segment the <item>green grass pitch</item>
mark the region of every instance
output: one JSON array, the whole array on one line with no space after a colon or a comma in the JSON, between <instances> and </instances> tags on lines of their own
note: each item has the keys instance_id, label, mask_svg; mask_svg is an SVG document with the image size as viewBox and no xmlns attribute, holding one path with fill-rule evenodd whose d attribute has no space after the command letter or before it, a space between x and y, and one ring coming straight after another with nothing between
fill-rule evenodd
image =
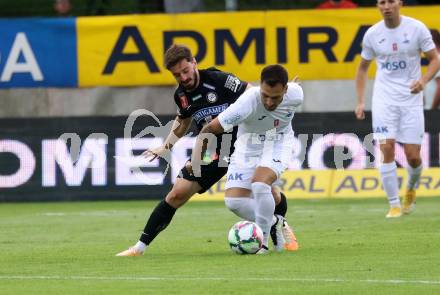
<instances>
[{"instance_id":1,"label":"green grass pitch","mask_svg":"<svg viewBox=\"0 0 440 295\"><path fill-rule=\"evenodd\" d=\"M228 247L227 234L231 225L238 220L221 202L191 202L178 211L172 223L153 243L143 257L114 257L116 253L125 249L136 241L156 201L42 203L0 204L0 294L230 294L440 294L440 198L419 198L416 213L394 220L385 220L387 205L385 199L309 200L289 200L288 222L294 226L301 249L296 252L271 253L265 256L252 255L242 256L233 254Z\"/></svg>"}]
</instances>

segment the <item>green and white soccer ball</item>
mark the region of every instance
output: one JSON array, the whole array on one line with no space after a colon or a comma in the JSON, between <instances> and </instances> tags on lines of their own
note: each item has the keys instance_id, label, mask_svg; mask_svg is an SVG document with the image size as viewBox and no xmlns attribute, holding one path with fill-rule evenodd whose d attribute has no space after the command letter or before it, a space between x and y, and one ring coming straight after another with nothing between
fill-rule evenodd
<instances>
[{"instance_id":1,"label":"green and white soccer ball","mask_svg":"<svg viewBox=\"0 0 440 295\"><path fill-rule=\"evenodd\" d=\"M263 244L263 232L259 226L256 223L248 221L240 221L233 225L229 232L228 237L229 244L233 252L240 254L255 254L259 250L260 250Z\"/></svg>"}]
</instances>

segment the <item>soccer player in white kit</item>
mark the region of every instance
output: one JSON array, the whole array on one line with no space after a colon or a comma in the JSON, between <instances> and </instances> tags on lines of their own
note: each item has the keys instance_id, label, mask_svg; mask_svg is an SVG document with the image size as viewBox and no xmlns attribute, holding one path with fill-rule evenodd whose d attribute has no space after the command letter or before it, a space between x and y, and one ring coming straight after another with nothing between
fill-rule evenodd
<instances>
[{"instance_id":1,"label":"soccer player in white kit","mask_svg":"<svg viewBox=\"0 0 440 295\"><path fill-rule=\"evenodd\" d=\"M390 205L390 209L385 217L390 218L400 217L402 213L409 214L415 209L415 188L420 178L422 170L422 161L420 155L421 145L424 133L423 94L423 89L426 84L440 68L440 64L430 32L423 23L415 19L400 15L402 1L396 0L378 0L377 5L384 19L368 29L364 36L360 63L356 76L357 105L355 111L357 119L364 119L364 99L368 68L372 60L376 57L377 71L373 90L372 109L372 123L374 138L379 141L380 148L383 157L380 172L383 186ZM407 191L403 199L403 207L401 207L398 191L397 168L394 155L396 141L403 144L408 166L408 176ZM423 51L429 62L426 72L422 77L420 52Z\"/></svg>"},{"instance_id":2,"label":"soccer player in white kit","mask_svg":"<svg viewBox=\"0 0 440 295\"><path fill-rule=\"evenodd\" d=\"M282 243L275 241L282 239L282 235L273 236L270 229L281 223L280 217L273 214L275 204L271 194L271 187L286 169L293 153L293 138L292 121L294 113L303 101L303 90L297 83L288 83L288 73L281 65L269 65L262 70L260 87L250 88L239 97L236 102L203 128L200 133L209 133L218 134L238 126L237 139L235 143L235 150L231 157L227 175L225 198L226 206L237 215L246 220L254 221L262 228L264 235L264 245L259 253L267 253L269 234L271 234L277 251L282 251ZM201 155L201 142L200 135L192 156Z\"/></svg>"}]
</instances>

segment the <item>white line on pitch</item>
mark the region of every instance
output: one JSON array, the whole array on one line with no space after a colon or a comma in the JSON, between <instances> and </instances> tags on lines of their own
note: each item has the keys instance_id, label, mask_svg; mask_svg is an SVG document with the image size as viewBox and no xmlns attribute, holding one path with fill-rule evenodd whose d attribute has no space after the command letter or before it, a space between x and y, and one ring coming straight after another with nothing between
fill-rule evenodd
<instances>
[{"instance_id":1,"label":"white line on pitch","mask_svg":"<svg viewBox=\"0 0 440 295\"><path fill-rule=\"evenodd\" d=\"M134 215L136 214L125 211L121 211L116 210L112 211L90 211L70 212L46 212L41 214L41 215L46 216L86 216L98 217L119 216L125 216Z\"/></svg>"},{"instance_id":2,"label":"white line on pitch","mask_svg":"<svg viewBox=\"0 0 440 295\"><path fill-rule=\"evenodd\" d=\"M406 280L402 279L382 280L368 279L364 280L329 278L253 278L238 278L234 277L230 278L224 277L126 277L92 276L30 276L8 275L0 275L0 280L97 280L120 281L173 281L177 280L182 281L204 281L202 280L211 281L270 281L293 282L300 282L345 283L356 283L379 284L407 284L430 285L440 285L440 281L424 280Z\"/></svg>"}]
</instances>

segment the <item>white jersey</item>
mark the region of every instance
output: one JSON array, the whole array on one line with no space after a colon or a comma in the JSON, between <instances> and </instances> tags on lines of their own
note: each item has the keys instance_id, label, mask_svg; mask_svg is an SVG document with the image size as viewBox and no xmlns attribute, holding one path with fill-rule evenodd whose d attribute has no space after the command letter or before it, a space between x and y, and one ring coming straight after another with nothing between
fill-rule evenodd
<instances>
[{"instance_id":1,"label":"white jersey","mask_svg":"<svg viewBox=\"0 0 440 295\"><path fill-rule=\"evenodd\" d=\"M373 93L373 103L406 106L423 105L423 93L413 94L410 93L410 85L415 81L421 79L421 51L426 52L435 48L430 32L423 23L415 19L401 15L401 22L398 27L391 29L386 26L383 20L374 25L368 29L364 36L361 57L367 60L371 60L376 57L377 70Z\"/></svg>"},{"instance_id":2,"label":"white jersey","mask_svg":"<svg viewBox=\"0 0 440 295\"><path fill-rule=\"evenodd\" d=\"M246 156L261 156L267 142L272 142L279 143L288 141L291 147L292 143L288 140L293 138L293 132L291 123L294 113L301 104L303 100L303 92L301 87L296 83L288 83L288 89L279 106L273 111L269 111L264 108L261 98L260 87L252 87L241 95L234 104L230 106L218 116L219 121L225 131L227 131L238 125L237 141L235 143L235 153L240 153Z\"/></svg>"}]
</instances>

